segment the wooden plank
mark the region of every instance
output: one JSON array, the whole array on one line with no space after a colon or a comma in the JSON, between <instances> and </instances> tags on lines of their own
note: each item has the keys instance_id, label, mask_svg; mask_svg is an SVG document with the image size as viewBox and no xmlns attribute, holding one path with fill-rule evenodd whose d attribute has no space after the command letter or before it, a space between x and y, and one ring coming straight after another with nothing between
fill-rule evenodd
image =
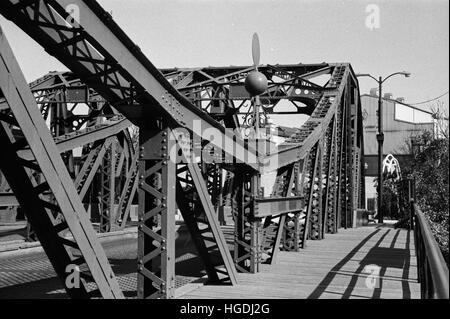
<instances>
[{"instance_id":1,"label":"wooden plank","mask_svg":"<svg viewBox=\"0 0 450 319\"><path fill-rule=\"evenodd\" d=\"M230 299L249 298L253 299L266 298L294 298L298 299L307 298L343 299L350 298L355 299L392 298L413 299L420 298L420 285L417 281L416 261L414 251L414 242L411 234L406 230L399 230L387 227L377 228L372 226L353 229L344 230L337 234L330 234L326 240L314 241L304 250L298 253L292 252L280 252L277 265L261 265L260 272L255 274L238 274L239 284L231 287L215 286L202 286L178 297L184 299L201 298ZM381 266L379 288L370 289L367 285L367 280L370 273L364 267L377 263Z\"/></svg>"}]
</instances>

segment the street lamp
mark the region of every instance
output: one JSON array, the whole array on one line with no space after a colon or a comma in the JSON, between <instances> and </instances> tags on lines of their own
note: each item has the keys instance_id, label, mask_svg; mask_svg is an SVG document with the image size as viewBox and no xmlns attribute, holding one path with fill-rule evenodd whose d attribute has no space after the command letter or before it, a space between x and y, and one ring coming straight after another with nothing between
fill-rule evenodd
<instances>
[{"instance_id":1,"label":"street lamp","mask_svg":"<svg viewBox=\"0 0 450 319\"><path fill-rule=\"evenodd\" d=\"M388 79L393 76L398 75L405 75L403 76L408 77L412 74L405 71L393 73L383 79L381 76L377 79L377 78L369 74L356 74L357 77L370 77L378 83L379 96L378 101L378 131L377 135L378 147L378 188L377 186L378 198L377 206L378 214L378 222L383 224L382 202L382 190L383 178L382 173L383 151L384 133L383 133L382 98L382 84Z\"/></svg>"}]
</instances>

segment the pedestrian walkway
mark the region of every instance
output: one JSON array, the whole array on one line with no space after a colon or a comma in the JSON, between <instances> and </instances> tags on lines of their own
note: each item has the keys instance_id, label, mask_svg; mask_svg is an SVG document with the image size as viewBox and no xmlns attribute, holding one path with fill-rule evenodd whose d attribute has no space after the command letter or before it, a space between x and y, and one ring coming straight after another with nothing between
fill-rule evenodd
<instances>
[{"instance_id":1,"label":"pedestrian walkway","mask_svg":"<svg viewBox=\"0 0 450 319\"><path fill-rule=\"evenodd\" d=\"M391 299L420 299L420 285L417 281L416 259L414 249L414 240L412 232L404 229L396 229L391 225L374 225L353 229L340 229L338 234L328 234L325 240L307 242L307 247L299 252L280 252L276 265L262 265L260 273L254 274L238 274L239 284L235 286L198 286L180 297L189 299L196 298L230 299L237 298L308 298L312 299L321 298L345 299L349 298L370 299L386 298Z\"/></svg>"}]
</instances>

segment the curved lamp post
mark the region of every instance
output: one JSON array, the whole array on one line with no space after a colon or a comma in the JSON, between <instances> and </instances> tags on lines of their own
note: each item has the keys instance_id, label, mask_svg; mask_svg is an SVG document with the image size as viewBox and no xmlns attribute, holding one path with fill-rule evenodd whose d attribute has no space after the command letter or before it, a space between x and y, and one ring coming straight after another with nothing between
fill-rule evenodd
<instances>
[{"instance_id":1,"label":"curved lamp post","mask_svg":"<svg viewBox=\"0 0 450 319\"><path fill-rule=\"evenodd\" d=\"M383 175L382 177L383 149L384 135L383 131L382 100L382 84L387 80L392 77L396 75L403 75L408 78L411 74L411 73L404 71L396 72L389 75L383 79L381 76L377 78L369 74L356 74L357 77L370 77L378 83L379 96L378 103L378 131L377 135L378 147L378 183L377 187L378 197L377 203L378 217L378 222L383 224L382 202L382 193Z\"/></svg>"}]
</instances>

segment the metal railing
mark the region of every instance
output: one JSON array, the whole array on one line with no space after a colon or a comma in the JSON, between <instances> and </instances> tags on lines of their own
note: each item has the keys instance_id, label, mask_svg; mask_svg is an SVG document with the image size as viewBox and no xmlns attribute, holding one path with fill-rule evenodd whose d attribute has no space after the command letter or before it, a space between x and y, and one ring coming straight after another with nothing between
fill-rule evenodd
<instances>
[{"instance_id":1,"label":"metal railing","mask_svg":"<svg viewBox=\"0 0 450 319\"><path fill-rule=\"evenodd\" d=\"M430 225L425 216L418 206L414 201L411 201L411 220L414 220L413 228L416 251L417 262L418 280L421 285L421 299L449 299L449 270L439 247L432 233Z\"/></svg>"}]
</instances>

